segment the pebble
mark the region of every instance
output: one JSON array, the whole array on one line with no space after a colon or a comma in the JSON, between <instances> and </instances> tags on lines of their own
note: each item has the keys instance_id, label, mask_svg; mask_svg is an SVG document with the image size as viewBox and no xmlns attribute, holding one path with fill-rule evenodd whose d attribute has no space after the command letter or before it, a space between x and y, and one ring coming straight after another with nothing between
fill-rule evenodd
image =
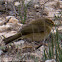
<instances>
[{"instance_id":1,"label":"pebble","mask_svg":"<svg viewBox=\"0 0 62 62\"><path fill-rule=\"evenodd\" d=\"M15 45L19 45L24 44L25 41L23 40L21 40L17 42L14 42Z\"/></svg>"},{"instance_id":2,"label":"pebble","mask_svg":"<svg viewBox=\"0 0 62 62\"><path fill-rule=\"evenodd\" d=\"M6 16L6 20L13 17L14 19L14 16Z\"/></svg>"},{"instance_id":3,"label":"pebble","mask_svg":"<svg viewBox=\"0 0 62 62\"><path fill-rule=\"evenodd\" d=\"M11 27L8 25L3 25L1 26L0 27L0 32L4 32L5 31L9 28Z\"/></svg>"},{"instance_id":4,"label":"pebble","mask_svg":"<svg viewBox=\"0 0 62 62\"><path fill-rule=\"evenodd\" d=\"M2 49L1 51L0 49L0 56L3 52Z\"/></svg>"},{"instance_id":5,"label":"pebble","mask_svg":"<svg viewBox=\"0 0 62 62\"><path fill-rule=\"evenodd\" d=\"M9 20L8 24L9 23L13 23L17 24L19 20L17 19L13 16L8 16L6 17L6 21Z\"/></svg>"},{"instance_id":6,"label":"pebble","mask_svg":"<svg viewBox=\"0 0 62 62\"><path fill-rule=\"evenodd\" d=\"M15 6L19 6L20 4L20 2L15 2L14 4Z\"/></svg>"},{"instance_id":7,"label":"pebble","mask_svg":"<svg viewBox=\"0 0 62 62\"><path fill-rule=\"evenodd\" d=\"M47 60L44 62L56 62L55 59L50 59L52 60Z\"/></svg>"},{"instance_id":8,"label":"pebble","mask_svg":"<svg viewBox=\"0 0 62 62\"><path fill-rule=\"evenodd\" d=\"M18 23L18 19L12 17L9 21L9 23L13 23L17 24Z\"/></svg>"},{"instance_id":9,"label":"pebble","mask_svg":"<svg viewBox=\"0 0 62 62\"><path fill-rule=\"evenodd\" d=\"M18 32L14 31L11 31L3 35L6 37L9 37L16 34Z\"/></svg>"}]
</instances>

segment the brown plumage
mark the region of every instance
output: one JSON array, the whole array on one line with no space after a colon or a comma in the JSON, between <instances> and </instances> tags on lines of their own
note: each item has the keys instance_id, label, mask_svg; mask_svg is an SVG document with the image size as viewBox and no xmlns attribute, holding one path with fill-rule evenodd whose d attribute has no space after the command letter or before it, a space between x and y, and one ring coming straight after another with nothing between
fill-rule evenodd
<instances>
[{"instance_id":1,"label":"brown plumage","mask_svg":"<svg viewBox=\"0 0 62 62\"><path fill-rule=\"evenodd\" d=\"M7 44L19 38L24 39L26 38L32 41L41 41L47 37L48 37L49 33L50 33L51 29L54 25L54 22L51 20L47 18L43 17L44 18L37 19L32 21L28 24L22 27L23 28L19 30L17 34L14 35L4 39L2 40L6 43L4 44Z\"/></svg>"}]
</instances>

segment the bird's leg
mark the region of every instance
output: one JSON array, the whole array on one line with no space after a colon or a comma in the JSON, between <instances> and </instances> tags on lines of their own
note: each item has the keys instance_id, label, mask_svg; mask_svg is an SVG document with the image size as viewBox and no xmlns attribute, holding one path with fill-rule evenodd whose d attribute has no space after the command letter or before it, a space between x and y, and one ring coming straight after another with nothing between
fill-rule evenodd
<instances>
[{"instance_id":1,"label":"bird's leg","mask_svg":"<svg viewBox=\"0 0 62 62\"><path fill-rule=\"evenodd\" d=\"M40 48L42 45L47 46L47 44L42 42L43 41L38 41L37 46L34 48L36 49ZM36 42L37 42L37 41L36 40Z\"/></svg>"}]
</instances>

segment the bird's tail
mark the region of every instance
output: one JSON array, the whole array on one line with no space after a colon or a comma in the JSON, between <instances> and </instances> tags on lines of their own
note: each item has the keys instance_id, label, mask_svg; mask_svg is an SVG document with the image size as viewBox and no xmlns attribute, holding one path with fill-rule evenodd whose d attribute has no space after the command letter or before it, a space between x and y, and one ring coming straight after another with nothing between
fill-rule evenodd
<instances>
[{"instance_id":1,"label":"bird's tail","mask_svg":"<svg viewBox=\"0 0 62 62\"><path fill-rule=\"evenodd\" d=\"M7 38L4 38L3 40L5 44L7 44L17 39L22 36L21 33L22 32L20 32L16 34Z\"/></svg>"}]
</instances>

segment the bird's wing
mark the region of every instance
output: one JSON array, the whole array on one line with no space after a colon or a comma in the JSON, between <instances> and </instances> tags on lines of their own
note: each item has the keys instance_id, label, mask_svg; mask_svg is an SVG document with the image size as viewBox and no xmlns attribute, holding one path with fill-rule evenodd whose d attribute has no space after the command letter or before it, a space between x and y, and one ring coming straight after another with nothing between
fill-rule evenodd
<instances>
[{"instance_id":1,"label":"bird's wing","mask_svg":"<svg viewBox=\"0 0 62 62\"><path fill-rule=\"evenodd\" d=\"M39 24L35 25L37 24L34 25L30 24L28 25L23 27L21 30L22 35L30 34L31 33L37 33L44 32L46 30L47 26L41 25Z\"/></svg>"}]
</instances>

